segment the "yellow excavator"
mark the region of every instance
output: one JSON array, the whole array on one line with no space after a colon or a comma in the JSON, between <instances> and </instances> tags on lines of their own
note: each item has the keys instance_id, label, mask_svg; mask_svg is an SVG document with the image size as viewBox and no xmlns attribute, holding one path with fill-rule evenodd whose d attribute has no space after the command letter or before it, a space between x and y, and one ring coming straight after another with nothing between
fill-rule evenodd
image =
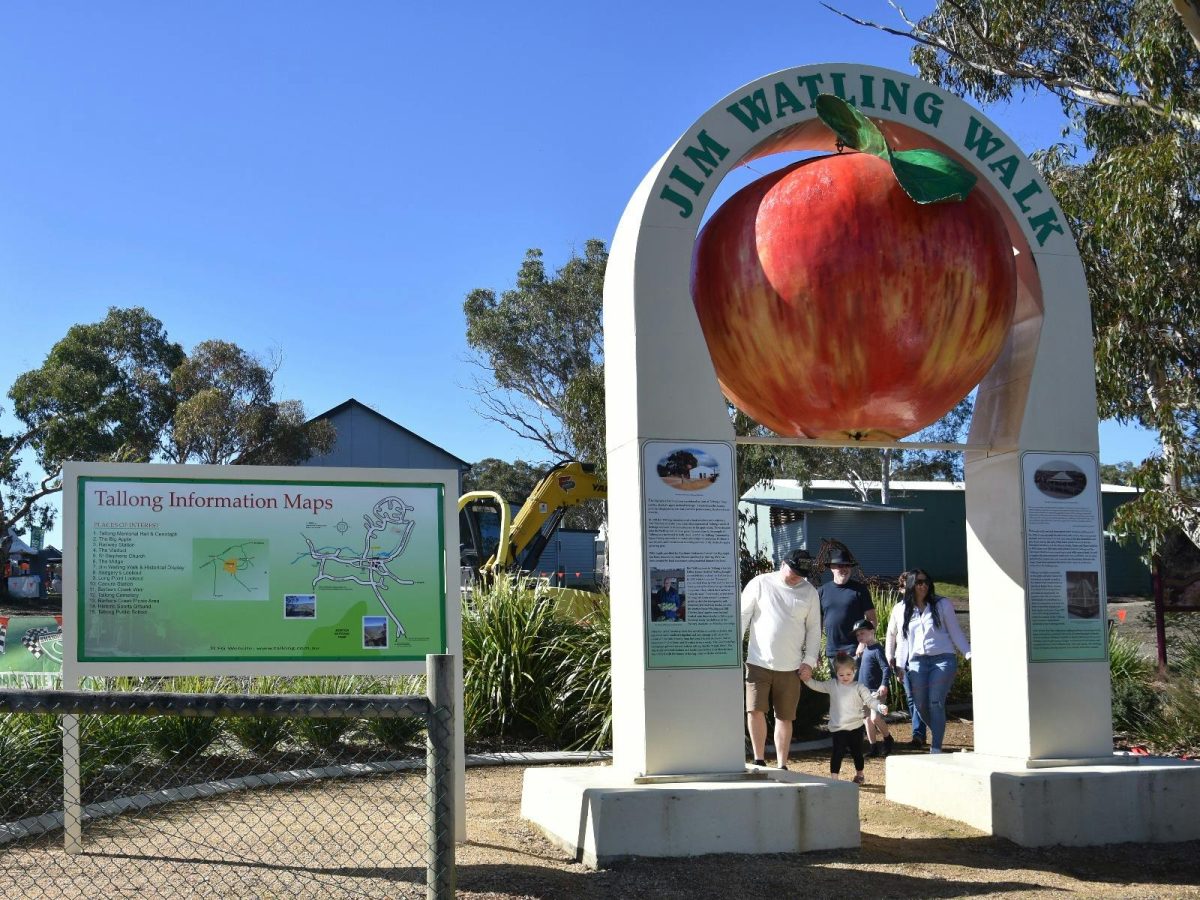
<instances>
[{"instance_id":1,"label":"yellow excavator","mask_svg":"<svg viewBox=\"0 0 1200 900\"><path fill-rule=\"evenodd\" d=\"M472 491L461 496L458 503L460 523L461 565L471 569L484 582L504 572L533 572L541 555L568 508L588 500L604 500L607 496L606 485L596 474L594 465L573 460L557 463L539 482L514 517L506 500L495 491Z\"/></svg>"}]
</instances>

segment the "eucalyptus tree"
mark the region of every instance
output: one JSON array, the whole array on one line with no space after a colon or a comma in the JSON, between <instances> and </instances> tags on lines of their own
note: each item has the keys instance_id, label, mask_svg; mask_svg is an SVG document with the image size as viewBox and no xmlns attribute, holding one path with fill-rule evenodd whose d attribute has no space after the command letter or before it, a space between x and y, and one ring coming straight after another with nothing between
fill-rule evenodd
<instances>
[{"instance_id":1,"label":"eucalyptus tree","mask_svg":"<svg viewBox=\"0 0 1200 900\"><path fill-rule=\"evenodd\" d=\"M529 249L518 271L516 286L497 295L493 289L473 289L464 300L467 342L475 353L474 361L483 373L474 383L480 415L543 447L555 459L576 458L604 466L604 412L602 304L603 283L608 254L603 240L587 240L582 256L575 254L552 275L547 272L541 249Z\"/></svg>"},{"instance_id":2,"label":"eucalyptus tree","mask_svg":"<svg viewBox=\"0 0 1200 900\"><path fill-rule=\"evenodd\" d=\"M53 523L53 512L44 499L60 490L64 461L146 461L155 453L160 434L170 421L176 404L169 383L171 372L185 359L181 346L169 340L161 322L142 308L113 308L101 322L74 325L51 349L42 365L19 376L8 392L17 426L0 437L0 536L24 522L45 527ZM31 454L41 472L31 473L27 464Z\"/></svg>"},{"instance_id":3,"label":"eucalyptus tree","mask_svg":"<svg viewBox=\"0 0 1200 900\"><path fill-rule=\"evenodd\" d=\"M1200 536L1200 516L1192 487L1200 467L1197 410L1200 406L1200 14L1199 0L940 0L928 15L914 20L900 13L903 29L854 19L914 41L912 59L922 77L984 104L1019 102L1027 94L1043 92L1058 98L1063 114L1063 143L1033 153L1073 228L1088 278L1093 315L1099 415L1155 431L1160 452L1141 464L1129 479L1148 490L1120 509L1112 530L1138 539L1153 553L1171 528L1181 526L1196 539Z\"/></svg>"},{"instance_id":4,"label":"eucalyptus tree","mask_svg":"<svg viewBox=\"0 0 1200 900\"><path fill-rule=\"evenodd\" d=\"M332 424L324 420L308 422L300 400L275 400L274 376L279 363L268 365L235 344L220 339L201 341L171 374L170 384L178 403L162 444L163 458L176 462L195 462L216 465L247 463L266 465L293 465L330 450L337 438Z\"/></svg>"}]
</instances>

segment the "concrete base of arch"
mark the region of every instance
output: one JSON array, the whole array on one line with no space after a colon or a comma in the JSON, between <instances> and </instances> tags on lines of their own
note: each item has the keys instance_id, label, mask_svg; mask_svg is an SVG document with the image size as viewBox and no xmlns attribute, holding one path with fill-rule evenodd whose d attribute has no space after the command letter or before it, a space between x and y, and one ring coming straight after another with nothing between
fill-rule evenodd
<instances>
[{"instance_id":1,"label":"concrete base of arch","mask_svg":"<svg viewBox=\"0 0 1200 900\"><path fill-rule=\"evenodd\" d=\"M764 854L851 848L860 847L859 788L851 783L772 769L757 769L740 778L723 773L707 781L703 775L635 779L608 767L526 769L520 815L540 827L550 841L593 869L630 857L682 857L718 853Z\"/></svg>"},{"instance_id":2,"label":"concrete base of arch","mask_svg":"<svg viewBox=\"0 0 1200 900\"><path fill-rule=\"evenodd\" d=\"M1200 800L1200 763L1164 758L1117 756L1089 765L1072 764L1048 766L1046 760L1027 762L1011 758L964 752L922 756L898 756L887 759L886 799L962 822L1025 847L1062 845L1087 846L1132 842L1170 843L1200 839L1200 820L1195 813Z\"/></svg>"}]
</instances>

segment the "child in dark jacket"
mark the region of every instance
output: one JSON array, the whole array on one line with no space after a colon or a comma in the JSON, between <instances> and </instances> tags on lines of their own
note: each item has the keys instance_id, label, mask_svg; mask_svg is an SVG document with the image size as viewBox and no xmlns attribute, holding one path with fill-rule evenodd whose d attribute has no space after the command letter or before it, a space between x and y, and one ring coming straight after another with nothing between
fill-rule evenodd
<instances>
[{"instance_id":1,"label":"child in dark jacket","mask_svg":"<svg viewBox=\"0 0 1200 900\"><path fill-rule=\"evenodd\" d=\"M853 627L858 644L856 655L859 661L858 680L879 700L887 700L890 671L883 648L875 639L875 625L867 619L860 619ZM865 736L869 745L868 756L881 757L890 754L894 741L890 735L886 718L873 708L864 707Z\"/></svg>"}]
</instances>

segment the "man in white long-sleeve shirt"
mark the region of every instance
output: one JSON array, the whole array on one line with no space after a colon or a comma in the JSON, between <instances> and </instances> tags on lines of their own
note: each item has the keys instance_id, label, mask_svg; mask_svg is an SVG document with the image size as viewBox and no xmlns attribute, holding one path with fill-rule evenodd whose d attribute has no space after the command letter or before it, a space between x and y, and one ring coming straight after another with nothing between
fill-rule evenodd
<instances>
[{"instance_id":1,"label":"man in white long-sleeve shirt","mask_svg":"<svg viewBox=\"0 0 1200 900\"><path fill-rule=\"evenodd\" d=\"M775 719L774 739L778 766L785 769L801 687L801 669L810 674L817 661L821 635L819 597L806 578L813 562L807 551L797 549L784 559L778 571L757 576L746 585L741 596L741 632L750 631L745 674L747 721L756 765L765 765L766 711L773 706Z\"/></svg>"}]
</instances>

